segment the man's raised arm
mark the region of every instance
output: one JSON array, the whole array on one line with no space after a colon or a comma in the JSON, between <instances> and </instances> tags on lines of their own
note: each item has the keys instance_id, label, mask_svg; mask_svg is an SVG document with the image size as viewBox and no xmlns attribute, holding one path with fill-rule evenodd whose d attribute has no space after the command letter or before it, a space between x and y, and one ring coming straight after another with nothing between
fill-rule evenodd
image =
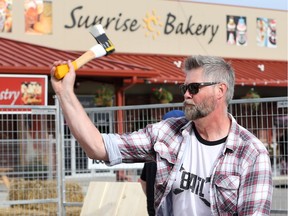
<instances>
[{"instance_id":1,"label":"man's raised arm","mask_svg":"<svg viewBox=\"0 0 288 216\"><path fill-rule=\"evenodd\" d=\"M72 134L77 140L89 158L94 159L103 160L107 161L108 159L107 153L100 133L88 116L75 94L74 91L74 86L76 74L73 66L71 61L65 62L58 61L53 64L51 71L51 83L54 90L58 99L64 115L64 117ZM59 80L54 77L56 66L67 63L69 67L69 71L63 79Z\"/></svg>"}]
</instances>

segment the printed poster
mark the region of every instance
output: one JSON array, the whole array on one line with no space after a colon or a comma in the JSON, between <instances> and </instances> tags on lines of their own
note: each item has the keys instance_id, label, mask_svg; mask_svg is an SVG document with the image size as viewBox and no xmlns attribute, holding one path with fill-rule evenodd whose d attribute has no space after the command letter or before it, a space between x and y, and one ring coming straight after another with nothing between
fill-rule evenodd
<instances>
[{"instance_id":1,"label":"printed poster","mask_svg":"<svg viewBox=\"0 0 288 216\"><path fill-rule=\"evenodd\" d=\"M0 0L0 32L12 32L12 0Z\"/></svg>"},{"instance_id":2,"label":"printed poster","mask_svg":"<svg viewBox=\"0 0 288 216\"><path fill-rule=\"evenodd\" d=\"M247 46L247 21L246 17L240 16L235 16L229 15L227 16L226 17L226 21L227 39L227 44L230 45Z\"/></svg>"},{"instance_id":3,"label":"printed poster","mask_svg":"<svg viewBox=\"0 0 288 216\"><path fill-rule=\"evenodd\" d=\"M25 0L24 6L25 14L24 12L25 24L25 31L26 33L43 35L52 34L52 0Z\"/></svg>"},{"instance_id":4,"label":"printed poster","mask_svg":"<svg viewBox=\"0 0 288 216\"><path fill-rule=\"evenodd\" d=\"M266 47L273 48L277 47L276 34L276 21L275 19L261 18L257 18L256 22L256 35L257 45L261 47Z\"/></svg>"}]
</instances>

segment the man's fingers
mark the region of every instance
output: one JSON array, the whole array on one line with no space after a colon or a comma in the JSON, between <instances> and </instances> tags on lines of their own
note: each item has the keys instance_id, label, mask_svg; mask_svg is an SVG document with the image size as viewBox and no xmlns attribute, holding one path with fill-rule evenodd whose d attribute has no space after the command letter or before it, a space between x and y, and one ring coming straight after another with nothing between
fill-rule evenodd
<instances>
[{"instance_id":1,"label":"man's fingers","mask_svg":"<svg viewBox=\"0 0 288 216\"><path fill-rule=\"evenodd\" d=\"M71 69L75 70L74 66L73 65L71 60L68 60L67 64L68 64L70 71Z\"/></svg>"},{"instance_id":2,"label":"man's fingers","mask_svg":"<svg viewBox=\"0 0 288 216\"><path fill-rule=\"evenodd\" d=\"M71 60L68 60L67 62L69 69L69 73L73 75L75 75L75 70L74 65L73 65Z\"/></svg>"},{"instance_id":3,"label":"man's fingers","mask_svg":"<svg viewBox=\"0 0 288 216\"><path fill-rule=\"evenodd\" d=\"M50 71L51 77L52 78L54 78L54 76L56 69L57 66L65 64L68 64L68 61L63 61L57 60L59 61L54 61Z\"/></svg>"}]
</instances>

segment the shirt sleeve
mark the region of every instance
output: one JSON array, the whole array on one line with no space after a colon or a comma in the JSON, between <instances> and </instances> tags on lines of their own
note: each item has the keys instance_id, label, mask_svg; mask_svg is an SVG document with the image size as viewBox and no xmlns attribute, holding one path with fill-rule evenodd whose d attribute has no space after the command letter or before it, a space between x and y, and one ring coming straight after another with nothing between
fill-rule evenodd
<instances>
[{"instance_id":1,"label":"shirt sleeve","mask_svg":"<svg viewBox=\"0 0 288 216\"><path fill-rule=\"evenodd\" d=\"M270 211L272 202L272 194L273 190L272 185L272 175L270 159L268 153L264 152L260 152L255 161L256 162L252 164L245 169L243 175L241 175L241 186L239 191L238 214L241 215L270 215Z\"/></svg>"},{"instance_id":2,"label":"shirt sleeve","mask_svg":"<svg viewBox=\"0 0 288 216\"><path fill-rule=\"evenodd\" d=\"M102 134L102 136L105 146L106 150L108 155L109 161L105 161L105 163L107 166L111 166L116 165L122 163L122 158L118 145L114 144L117 143L117 135L111 134Z\"/></svg>"},{"instance_id":3,"label":"shirt sleeve","mask_svg":"<svg viewBox=\"0 0 288 216\"><path fill-rule=\"evenodd\" d=\"M157 132L158 123L153 125L148 125L143 129L136 132L124 134L118 135L120 134L102 134L102 136L106 150L109 160L104 163L109 166L116 165L122 163L128 163L143 162L151 160L152 156L147 156L152 153L153 145L154 141L153 140L155 136L153 132Z\"/></svg>"}]
</instances>

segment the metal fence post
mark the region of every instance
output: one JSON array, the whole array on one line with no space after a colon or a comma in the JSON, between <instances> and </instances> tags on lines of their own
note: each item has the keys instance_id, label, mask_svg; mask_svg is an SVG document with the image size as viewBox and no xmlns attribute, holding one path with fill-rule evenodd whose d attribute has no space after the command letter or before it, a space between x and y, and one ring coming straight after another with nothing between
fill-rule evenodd
<instances>
[{"instance_id":1,"label":"metal fence post","mask_svg":"<svg viewBox=\"0 0 288 216\"><path fill-rule=\"evenodd\" d=\"M63 167L64 155L63 149L64 147L64 135L63 131L64 123L63 116L61 112L61 108L58 100L56 96L54 96L56 109L55 125L56 133L56 139L57 165L58 163L57 170L57 182L58 188L57 186L58 200L58 214L61 216L61 215L65 215L65 208L64 204L65 200L65 185L64 181L65 171Z\"/></svg>"}]
</instances>

